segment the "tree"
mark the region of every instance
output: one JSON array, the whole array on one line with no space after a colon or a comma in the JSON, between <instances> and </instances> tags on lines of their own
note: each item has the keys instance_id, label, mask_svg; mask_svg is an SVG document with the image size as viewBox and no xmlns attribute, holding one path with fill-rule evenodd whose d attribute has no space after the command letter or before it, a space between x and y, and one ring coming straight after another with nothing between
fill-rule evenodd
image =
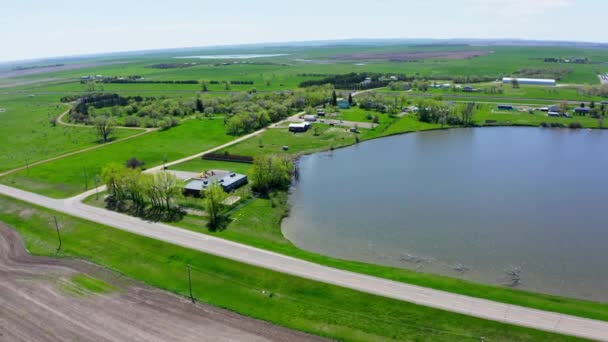
<instances>
[{"instance_id":1,"label":"tree","mask_svg":"<svg viewBox=\"0 0 608 342\"><path fill-rule=\"evenodd\" d=\"M109 141L110 135L114 132L116 124L115 120L113 118L105 116L99 116L94 119L93 123L96 129L98 134L104 143Z\"/></svg>"},{"instance_id":2,"label":"tree","mask_svg":"<svg viewBox=\"0 0 608 342\"><path fill-rule=\"evenodd\" d=\"M157 198L158 202L157 204L164 208L167 212L171 211L173 203L181 193L181 189L178 185L178 179L172 174L168 172L159 172L154 174L153 183L153 188L156 193Z\"/></svg>"},{"instance_id":3,"label":"tree","mask_svg":"<svg viewBox=\"0 0 608 342\"><path fill-rule=\"evenodd\" d=\"M253 185L252 186L253 190L267 196L271 192L277 190L286 190L289 188L291 181L291 176L293 169L293 163L288 159L275 156L268 156L264 155L256 158L254 160L252 176Z\"/></svg>"},{"instance_id":4,"label":"tree","mask_svg":"<svg viewBox=\"0 0 608 342\"><path fill-rule=\"evenodd\" d=\"M474 112L475 108L475 103L470 102L465 105L465 106L462 111L462 125L467 126L471 125Z\"/></svg>"},{"instance_id":5,"label":"tree","mask_svg":"<svg viewBox=\"0 0 608 342\"><path fill-rule=\"evenodd\" d=\"M119 164L114 163L105 166L102 170L101 175L102 180L105 184L109 193L114 199L115 201L119 202L125 199L126 195L121 187L121 181L124 176L124 172L125 168Z\"/></svg>"},{"instance_id":6,"label":"tree","mask_svg":"<svg viewBox=\"0 0 608 342\"><path fill-rule=\"evenodd\" d=\"M589 107L589 108L594 109L596 106L594 101L591 101Z\"/></svg>"},{"instance_id":7,"label":"tree","mask_svg":"<svg viewBox=\"0 0 608 342\"><path fill-rule=\"evenodd\" d=\"M353 100L352 93L349 93L348 101L351 106L353 105Z\"/></svg>"},{"instance_id":8,"label":"tree","mask_svg":"<svg viewBox=\"0 0 608 342\"><path fill-rule=\"evenodd\" d=\"M516 89L520 87L520 85L518 79L514 78L511 81L512 88Z\"/></svg>"},{"instance_id":9,"label":"tree","mask_svg":"<svg viewBox=\"0 0 608 342\"><path fill-rule=\"evenodd\" d=\"M198 98L197 96L196 105L196 111L198 111L200 113L204 113L205 108L203 103L199 96Z\"/></svg>"},{"instance_id":10,"label":"tree","mask_svg":"<svg viewBox=\"0 0 608 342\"><path fill-rule=\"evenodd\" d=\"M222 203L226 197L226 194L220 184L214 181L204 192L204 197L203 201L205 210L208 216L209 220L208 224L210 229L216 230L220 226L222 219L221 211L222 207Z\"/></svg>"},{"instance_id":11,"label":"tree","mask_svg":"<svg viewBox=\"0 0 608 342\"><path fill-rule=\"evenodd\" d=\"M580 105L580 108L585 108L585 104L583 101Z\"/></svg>"},{"instance_id":12,"label":"tree","mask_svg":"<svg viewBox=\"0 0 608 342\"><path fill-rule=\"evenodd\" d=\"M208 92L207 82L205 81L201 81L201 88L203 92Z\"/></svg>"},{"instance_id":13,"label":"tree","mask_svg":"<svg viewBox=\"0 0 608 342\"><path fill-rule=\"evenodd\" d=\"M332 92L332 94L331 105L333 106L337 106L337 95L334 89Z\"/></svg>"}]
</instances>

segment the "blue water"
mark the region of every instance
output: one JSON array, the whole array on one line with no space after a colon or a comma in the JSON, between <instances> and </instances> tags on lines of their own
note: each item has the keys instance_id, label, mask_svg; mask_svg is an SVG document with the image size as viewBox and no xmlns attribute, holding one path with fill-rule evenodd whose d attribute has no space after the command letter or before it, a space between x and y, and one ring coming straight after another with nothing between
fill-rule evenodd
<instances>
[{"instance_id":1,"label":"blue water","mask_svg":"<svg viewBox=\"0 0 608 342\"><path fill-rule=\"evenodd\" d=\"M530 128L477 128L415 133L371 141L347 148L303 157L300 161L300 177L290 196L291 213L282 226L285 236L301 248L336 257L414 269L487 283L521 288L536 291L608 302L608 225L606 221L608 206L608 132L584 130L561 130Z\"/></svg>"},{"instance_id":2,"label":"blue water","mask_svg":"<svg viewBox=\"0 0 608 342\"><path fill-rule=\"evenodd\" d=\"M187 59L246 59L259 58L278 57L287 56L287 54L233 54L229 55L208 55L188 56L184 56L176 57L174 58Z\"/></svg>"}]
</instances>

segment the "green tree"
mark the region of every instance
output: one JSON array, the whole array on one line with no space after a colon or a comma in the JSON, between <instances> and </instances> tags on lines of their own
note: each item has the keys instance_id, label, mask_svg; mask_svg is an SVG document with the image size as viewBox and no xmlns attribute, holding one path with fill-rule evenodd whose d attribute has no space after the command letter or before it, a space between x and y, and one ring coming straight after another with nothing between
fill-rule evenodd
<instances>
[{"instance_id":1,"label":"green tree","mask_svg":"<svg viewBox=\"0 0 608 342\"><path fill-rule=\"evenodd\" d=\"M99 135L103 142L108 142L111 134L114 132L116 124L115 120L113 118L103 115L96 117L93 121L94 127L95 127L98 135Z\"/></svg>"},{"instance_id":2,"label":"green tree","mask_svg":"<svg viewBox=\"0 0 608 342\"><path fill-rule=\"evenodd\" d=\"M122 165L115 163L104 166L101 173L102 180L106 186L109 193L116 201L121 201L125 199L126 195L124 191L121 186L124 175L126 168Z\"/></svg>"},{"instance_id":3,"label":"green tree","mask_svg":"<svg viewBox=\"0 0 608 342\"><path fill-rule=\"evenodd\" d=\"M293 168L293 164L289 159L276 156L270 156L265 155L255 158L254 161L252 176L252 189L264 195L267 195L271 192L277 190L287 190L290 184Z\"/></svg>"},{"instance_id":4,"label":"green tree","mask_svg":"<svg viewBox=\"0 0 608 342\"><path fill-rule=\"evenodd\" d=\"M472 124L472 120L475 108L475 103L470 102L465 105L465 106L462 111L462 123L464 126L468 126Z\"/></svg>"},{"instance_id":5,"label":"green tree","mask_svg":"<svg viewBox=\"0 0 608 342\"><path fill-rule=\"evenodd\" d=\"M349 93L348 101L351 106L353 105L353 100L352 93Z\"/></svg>"},{"instance_id":6,"label":"green tree","mask_svg":"<svg viewBox=\"0 0 608 342\"><path fill-rule=\"evenodd\" d=\"M514 78L511 81L512 88L516 89L520 87L520 85L518 79Z\"/></svg>"},{"instance_id":7,"label":"green tree","mask_svg":"<svg viewBox=\"0 0 608 342\"><path fill-rule=\"evenodd\" d=\"M204 113L205 108L203 103L199 96L198 98L197 96L196 105L196 111L198 111L200 113Z\"/></svg>"},{"instance_id":8,"label":"green tree","mask_svg":"<svg viewBox=\"0 0 608 342\"><path fill-rule=\"evenodd\" d=\"M214 230L219 228L222 222L222 217L221 213L222 207L222 203L226 197L226 194L220 184L214 181L204 192L204 197L203 201L204 207L209 219L208 225L210 229Z\"/></svg>"},{"instance_id":9,"label":"green tree","mask_svg":"<svg viewBox=\"0 0 608 342\"><path fill-rule=\"evenodd\" d=\"M160 204L167 212L171 211L177 199L181 194L181 190L178 184L178 179L172 174L168 172L159 172L154 174L153 183L153 188L154 188Z\"/></svg>"},{"instance_id":10,"label":"green tree","mask_svg":"<svg viewBox=\"0 0 608 342\"><path fill-rule=\"evenodd\" d=\"M331 105L333 106L337 106L337 95L335 90L332 91Z\"/></svg>"}]
</instances>

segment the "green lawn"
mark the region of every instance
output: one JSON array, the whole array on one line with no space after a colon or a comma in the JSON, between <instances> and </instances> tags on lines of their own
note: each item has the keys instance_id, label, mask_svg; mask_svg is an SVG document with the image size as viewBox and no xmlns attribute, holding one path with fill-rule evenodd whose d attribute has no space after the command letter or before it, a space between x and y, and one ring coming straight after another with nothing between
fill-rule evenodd
<instances>
[{"instance_id":1,"label":"green lawn","mask_svg":"<svg viewBox=\"0 0 608 342\"><path fill-rule=\"evenodd\" d=\"M2 183L56 198L66 197L80 193L93 187L95 175L99 175L102 167L112 162L124 163L130 158L135 157L146 163L144 167L150 167L162 164L164 159L170 161L182 158L230 141L233 137L226 135L222 120L213 120L205 119L185 121L178 126L165 131L154 132L141 137L119 143L89 152L47 163L1 178Z\"/></svg>"},{"instance_id":2,"label":"green lawn","mask_svg":"<svg viewBox=\"0 0 608 342\"><path fill-rule=\"evenodd\" d=\"M287 128L275 128L269 129L259 136L244 141L224 149L219 152L228 152L235 155L256 156L264 154L273 154L296 155L304 153L309 153L351 145L355 142L355 135L351 133L345 128L337 127L333 127L323 124L314 124L306 133L295 133L289 132ZM284 151L282 146L287 146L288 150Z\"/></svg>"},{"instance_id":3,"label":"green lawn","mask_svg":"<svg viewBox=\"0 0 608 342\"><path fill-rule=\"evenodd\" d=\"M378 116L379 120L379 123L387 123L391 121L391 118L386 114L380 113L372 110L368 110L362 109L358 107L352 107L348 109L341 110L337 118L348 121L361 122L372 123L372 120L367 118L368 114L372 116Z\"/></svg>"},{"instance_id":4,"label":"green lawn","mask_svg":"<svg viewBox=\"0 0 608 342\"><path fill-rule=\"evenodd\" d=\"M188 296L187 264L192 266L192 291L197 300L277 324L334 339L352 341L405 340L415 341L478 340L482 336L489 341L573 341L577 339L540 331L470 317L415 305L304 279L232 261L117 230L95 223L79 219L0 196L0 219L17 229L24 237L27 249L33 254L55 256L57 241L51 217L56 215L62 230L63 247L58 257L82 258L109 268L146 283L184 296ZM90 287L88 279L85 286Z\"/></svg>"},{"instance_id":5,"label":"green lawn","mask_svg":"<svg viewBox=\"0 0 608 342\"><path fill-rule=\"evenodd\" d=\"M21 94L19 95L0 95L0 172L8 170L73 151L99 144L100 139L93 128L54 126L50 124L49 120L64 112L68 107L58 102L58 96L39 96L31 97ZM117 130L112 138L117 139L139 133L139 131L131 130Z\"/></svg>"},{"instance_id":6,"label":"green lawn","mask_svg":"<svg viewBox=\"0 0 608 342\"><path fill-rule=\"evenodd\" d=\"M219 161L209 160L203 160L202 158L198 158L193 160L173 166L169 169L175 170L197 172L202 172L206 170L225 170L243 174L250 174L253 167L253 164L230 162Z\"/></svg>"},{"instance_id":7,"label":"green lawn","mask_svg":"<svg viewBox=\"0 0 608 342\"><path fill-rule=\"evenodd\" d=\"M511 111L501 111L492 105L483 105L481 109L475 112L473 120L478 125L484 125L486 120L495 120L498 125L507 125L538 126L542 123L560 123L566 126L574 122L579 123L586 128L598 128L599 124L598 120L587 116L574 116L570 118L562 117L550 117L544 112L536 111L532 114L515 110Z\"/></svg>"}]
</instances>

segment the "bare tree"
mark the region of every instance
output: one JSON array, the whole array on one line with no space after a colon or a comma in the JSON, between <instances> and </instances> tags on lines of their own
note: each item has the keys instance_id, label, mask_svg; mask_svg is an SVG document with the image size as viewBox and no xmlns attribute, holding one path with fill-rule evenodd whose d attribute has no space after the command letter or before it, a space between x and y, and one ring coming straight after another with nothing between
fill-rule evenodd
<instances>
[{"instance_id":1,"label":"bare tree","mask_svg":"<svg viewBox=\"0 0 608 342\"><path fill-rule=\"evenodd\" d=\"M114 131L116 126L116 122L113 118L105 116L99 116L94 119L93 123L96 129L98 134L103 142L108 142L110 136Z\"/></svg>"}]
</instances>

